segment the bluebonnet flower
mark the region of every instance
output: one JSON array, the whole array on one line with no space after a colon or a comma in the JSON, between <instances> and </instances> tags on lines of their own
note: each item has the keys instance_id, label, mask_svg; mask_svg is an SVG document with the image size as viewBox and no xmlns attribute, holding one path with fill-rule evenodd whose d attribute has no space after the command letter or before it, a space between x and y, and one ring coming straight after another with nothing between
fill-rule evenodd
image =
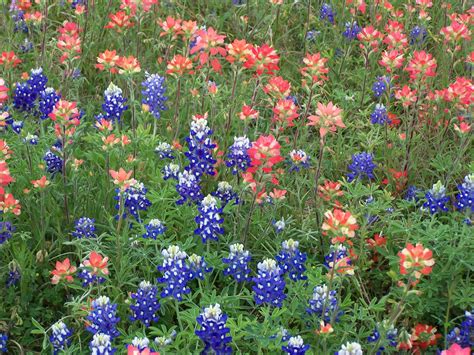
<instances>
[{"instance_id":1,"label":"bluebonnet flower","mask_svg":"<svg viewBox=\"0 0 474 355\"><path fill-rule=\"evenodd\" d=\"M21 111L30 111L34 108L35 104L36 97L27 82L22 83L17 83L13 93L13 104L15 108Z\"/></svg>"},{"instance_id":2,"label":"bluebonnet flower","mask_svg":"<svg viewBox=\"0 0 474 355\"><path fill-rule=\"evenodd\" d=\"M387 110L383 104L376 104L374 110L375 111L370 114L370 121L372 124L376 124L383 125L387 123L390 123L390 118L389 120Z\"/></svg>"},{"instance_id":3,"label":"bluebonnet flower","mask_svg":"<svg viewBox=\"0 0 474 355\"><path fill-rule=\"evenodd\" d=\"M463 183L458 185L459 192L456 196L456 206L458 210L462 211L466 209L471 210L471 212L474 212L474 173L469 175L465 176Z\"/></svg>"},{"instance_id":4,"label":"bluebonnet flower","mask_svg":"<svg viewBox=\"0 0 474 355\"><path fill-rule=\"evenodd\" d=\"M43 120L48 118L50 113L53 111L56 104L60 99L61 95L56 92L53 88L49 87L44 90L45 91L40 92L39 97L39 102L38 106L40 114L40 118Z\"/></svg>"},{"instance_id":5,"label":"bluebonnet flower","mask_svg":"<svg viewBox=\"0 0 474 355\"><path fill-rule=\"evenodd\" d=\"M101 284L105 282L106 280L105 278L92 272L82 264L80 264L79 271L77 275L82 281L82 287L86 287L92 284Z\"/></svg>"},{"instance_id":6,"label":"bluebonnet flower","mask_svg":"<svg viewBox=\"0 0 474 355\"><path fill-rule=\"evenodd\" d=\"M151 113L156 119L160 119L160 111L164 111L168 108L164 105L168 98L165 95L167 87L164 84L165 78L160 76L157 74L152 74L146 73L146 80L141 84L144 89L142 91L143 98L142 100L142 104L146 111Z\"/></svg>"},{"instance_id":7,"label":"bluebonnet flower","mask_svg":"<svg viewBox=\"0 0 474 355\"><path fill-rule=\"evenodd\" d=\"M171 178L178 180L179 171L180 169L179 165L171 163L163 167L162 171L164 180L167 180Z\"/></svg>"},{"instance_id":8,"label":"bluebonnet flower","mask_svg":"<svg viewBox=\"0 0 474 355\"><path fill-rule=\"evenodd\" d=\"M0 224L0 245L1 245L11 238L14 231L15 231L15 227L13 226L11 222L7 221L1 221Z\"/></svg>"},{"instance_id":9,"label":"bluebonnet flower","mask_svg":"<svg viewBox=\"0 0 474 355\"><path fill-rule=\"evenodd\" d=\"M169 336L163 336L157 337L154 339L154 343L160 348L163 348L171 344L176 336L177 334L177 333L174 329Z\"/></svg>"},{"instance_id":10,"label":"bluebonnet flower","mask_svg":"<svg viewBox=\"0 0 474 355\"><path fill-rule=\"evenodd\" d=\"M12 18L15 24L14 31L15 32L22 32L26 34L30 31L25 20L24 16L24 12L20 10L17 10L12 14Z\"/></svg>"},{"instance_id":11,"label":"bluebonnet flower","mask_svg":"<svg viewBox=\"0 0 474 355\"><path fill-rule=\"evenodd\" d=\"M46 166L46 171L54 176L57 173L62 173L63 159L53 153L49 150L50 151L47 151L43 157L44 162L45 160Z\"/></svg>"},{"instance_id":12,"label":"bluebonnet flower","mask_svg":"<svg viewBox=\"0 0 474 355\"><path fill-rule=\"evenodd\" d=\"M29 80L28 78L27 83L29 85L31 94L34 98L34 100L39 97L40 93L46 89L46 85L48 81L48 79L43 73L43 69L41 68L31 69Z\"/></svg>"},{"instance_id":13,"label":"bluebonnet flower","mask_svg":"<svg viewBox=\"0 0 474 355\"><path fill-rule=\"evenodd\" d=\"M5 353L7 352L7 348L8 336L6 333L0 333L0 353Z\"/></svg>"},{"instance_id":14,"label":"bluebonnet flower","mask_svg":"<svg viewBox=\"0 0 474 355\"><path fill-rule=\"evenodd\" d=\"M104 92L104 103L102 104L102 108L105 113L103 117L108 120L112 120L114 122L120 122L123 112L128 109L128 106L124 104L128 101L123 97L121 89L112 83L110 83L108 87Z\"/></svg>"},{"instance_id":15,"label":"bluebonnet flower","mask_svg":"<svg viewBox=\"0 0 474 355\"><path fill-rule=\"evenodd\" d=\"M278 338L279 340L281 337L281 342L287 342L291 337L291 336L288 330L285 328L281 326L276 334L275 334L269 337L272 339Z\"/></svg>"},{"instance_id":16,"label":"bluebonnet flower","mask_svg":"<svg viewBox=\"0 0 474 355\"><path fill-rule=\"evenodd\" d=\"M73 69L71 74L71 78L74 80L79 79L81 76L81 69L76 67L76 68Z\"/></svg>"},{"instance_id":17,"label":"bluebonnet flower","mask_svg":"<svg viewBox=\"0 0 474 355\"><path fill-rule=\"evenodd\" d=\"M140 355L142 351L144 355L145 353L149 354L150 352L154 352L155 351L151 348L149 348L150 342L148 338L146 337L141 338L137 337L133 337L135 338L132 340L131 346L134 347L140 351ZM127 351L130 353L130 350ZM148 351L148 352L145 351L149 350ZM132 353L135 354L135 352Z\"/></svg>"},{"instance_id":18,"label":"bluebonnet flower","mask_svg":"<svg viewBox=\"0 0 474 355\"><path fill-rule=\"evenodd\" d=\"M311 30L309 30L306 34L305 39L310 42L315 40L317 36L321 33L321 31Z\"/></svg>"},{"instance_id":19,"label":"bluebonnet flower","mask_svg":"<svg viewBox=\"0 0 474 355\"><path fill-rule=\"evenodd\" d=\"M289 170L291 172L295 171L298 172L303 168L309 168L310 158L307 154L307 153L300 149L296 150L292 150L289 154L289 157L288 162L290 167Z\"/></svg>"},{"instance_id":20,"label":"bluebonnet flower","mask_svg":"<svg viewBox=\"0 0 474 355\"><path fill-rule=\"evenodd\" d=\"M169 143L165 142L160 142L158 146L155 149L155 153L157 153L162 160L165 159L175 159L175 157L173 155L173 149L171 145Z\"/></svg>"},{"instance_id":21,"label":"bluebonnet flower","mask_svg":"<svg viewBox=\"0 0 474 355\"><path fill-rule=\"evenodd\" d=\"M203 312L197 317L197 321L201 328L200 330L196 330L195 334L203 341L205 346L202 352L203 354L214 353L223 355L232 353L232 348L228 345L232 340L230 333L230 329L226 325L227 315L223 314L219 304L215 304L203 309Z\"/></svg>"},{"instance_id":22,"label":"bluebonnet flower","mask_svg":"<svg viewBox=\"0 0 474 355\"><path fill-rule=\"evenodd\" d=\"M90 347L91 355L112 355L116 352L116 348L112 348L111 339L110 335L102 333L95 333L92 340L90 343Z\"/></svg>"},{"instance_id":23,"label":"bluebonnet flower","mask_svg":"<svg viewBox=\"0 0 474 355\"><path fill-rule=\"evenodd\" d=\"M256 284L252 288L254 292L254 299L257 305L267 303L276 307L281 307L284 299L286 298L285 292L286 283L283 277L283 272L275 260L270 259L266 259L257 264L258 271L258 275L251 280Z\"/></svg>"},{"instance_id":24,"label":"bluebonnet flower","mask_svg":"<svg viewBox=\"0 0 474 355\"><path fill-rule=\"evenodd\" d=\"M124 205L124 210L122 218L125 219L127 215L133 216L139 223L141 220L139 215L139 211L147 211L148 207L150 207L151 203L146 196L148 190L143 183L137 181L124 190L122 198ZM118 201L116 208L120 212L120 197L122 193L119 189L116 189L117 194L114 198ZM117 214L116 219L120 218Z\"/></svg>"},{"instance_id":25,"label":"bluebonnet flower","mask_svg":"<svg viewBox=\"0 0 474 355\"><path fill-rule=\"evenodd\" d=\"M337 294L336 290L329 290L327 285L323 284L324 285L319 285L314 288L312 297L309 301L309 308L306 309L309 314L315 314L318 318L322 318L326 322L331 322L333 317L336 322L343 312L339 310L338 300L336 294Z\"/></svg>"},{"instance_id":26,"label":"bluebonnet flower","mask_svg":"<svg viewBox=\"0 0 474 355\"><path fill-rule=\"evenodd\" d=\"M193 273L186 263L187 254L177 246L171 246L167 249L162 250L162 254L165 258L162 265L157 267L158 271L164 275L156 280L160 283L164 283L165 285L160 295L162 298L171 297L181 302L183 295L190 293L190 289L187 285L189 281L193 279Z\"/></svg>"},{"instance_id":27,"label":"bluebonnet flower","mask_svg":"<svg viewBox=\"0 0 474 355\"><path fill-rule=\"evenodd\" d=\"M306 270L305 263L307 259L306 253L302 253L299 249L299 242L292 239L290 239L282 242L282 249L276 257L276 261L277 260L280 267L283 271L283 275L287 273L291 280L295 281L300 280L305 280L308 278L303 274Z\"/></svg>"},{"instance_id":28,"label":"bluebonnet flower","mask_svg":"<svg viewBox=\"0 0 474 355\"><path fill-rule=\"evenodd\" d=\"M392 327L386 331L386 338L388 341L389 346L393 347L397 347L398 343L397 339L398 337L398 329Z\"/></svg>"},{"instance_id":29,"label":"bluebonnet flower","mask_svg":"<svg viewBox=\"0 0 474 355\"><path fill-rule=\"evenodd\" d=\"M331 245L329 253L325 256L325 260L323 264L325 266L330 270L334 268L337 273L344 274L352 275L353 271L352 262L349 256L349 252L345 246L341 244L336 245L338 246Z\"/></svg>"},{"instance_id":30,"label":"bluebonnet flower","mask_svg":"<svg viewBox=\"0 0 474 355\"><path fill-rule=\"evenodd\" d=\"M119 336L120 334L116 327L120 320L120 318L116 316L117 310L117 304L113 304L107 296L101 296L94 300L93 300L91 305L92 309L91 310L86 318L88 322L88 327L87 325L86 330L93 334L104 334L109 335L112 339Z\"/></svg>"},{"instance_id":31,"label":"bluebonnet flower","mask_svg":"<svg viewBox=\"0 0 474 355\"><path fill-rule=\"evenodd\" d=\"M323 3L320 10L320 20L326 20L332 24L334 24L334 20L335 14L330 4L326 3Z\"/></svg>"},{"instance_id":32,"label":"bluebonnet flower","mask_svg":"<svg viewBox=\"0 0 474 355\"><path fill-rule=\"evenodd\" d=\"M343 344L341 348L337 353L336 351L336 355L363 355L363 352L360 344L356 342L347 342L344 346Z\"/></svg>"},{"instance_id":33,"label":"bluebonnet flower","mask_svg":"<svg viewBox=\"0 0 474 355\"><path fill-rule=\"evenodd\" d=\"M151 238L155 240L156 240L158 236L163 234L166 230L166 228L162 222L158 219L152 219L145 227L147 232L142 235L143 238Z\"/></svg>"},{"instance_id":34,"label":"bluebonnet flower","mask_svg":"<svg viewBox=\"0 0 474 355\"><path fill-rule=\"evenodd\" d=\"M26 53L32 51L33 49L33 43L27 38L25 38L23 42L20 46L20 50L22 53Z\"/></svg>"},{"instance_id":35,"label":"bluebonnet flower","mask_svg":"<svg viewBox=\"0 0 474 355\"><path fill-rule=\"evenodd\" d=\"M251 271L248 264L250 262L251 258L249 251L244 250L244 245L239 243L234 244L230 245L230 252L228 257L221 259L223 263L228 265L223 271L226 276L230 275L238 282L251 281L249 276Z\"/></svg>"},{"instance_id":36,"label":"bluebonnet flower","mask_svg":"<svg viewBox=\"0 0 474 355\"><path fill-rule=\"evenodd\" d=\"M410 45L420 45L424 43L427 37L427 33L426 29L422 26L421 26L415 25L417 26L414 26L409 35L410 39Z\"/></svg>"},{"instance_id":37,"label":"bluebonnet flower","mask_svg":"<svg viewBox=\"0 0 474 355\"><path fill-rule=\"evenodd\" d=\"M37 135L33 135L28 133L24 140L24 142L29 144L32 145L37 145L38 143L38 137Z\"/></svg>"},{"instance_id":38,"label":"bluebonnet flower","mask_svg":"<svg viewBox=\"0 0 474 355\"><path fill-rule=\"evenodd\" d=\"M14 266L10 268L6 283L6 287L8 288L14 286L21 280L21 276L19 268L16 266Z\"/></svg>"},{"instance_id":39,"label":"bluebonnet flower","mask_svg":"<svg viewBox=\"0 0 474 355\"><path fill-rule=\"evenodd\" d=\"M370 336L368 336L367 340L369 343L373 343L379 340L380 338L380 334L376 327Z\"/></svg>"},{"instance_id":40,"label":"bluebonnet flower","mask_svg":"<svg viewBox=\"0 0 474 355\"><path fill-rule=\"evenodd\" d=\"M232 169L232 174L235 175L239 172L245 172L249 166L251 161L249 156L247 152L251 145L249 139L244 136L242 137L234 137L234 143L230 146L227 154L227 158L225 162L226 166Z\"/></svg>"},{"instance_id":41,"label":"bluebonnet flower","mask_svg":"<svg viewBox=\"0 0 474 355\"><path fill-rule=\"evenodd\" d=\"M234 205L238 204L239 203L239 199L238 194L234 191L232 187L229 183L225 181L222 181L218 183L218 187L216 191L211 194L217 198L221 201L221 205L223 209L229 202L234 201Z\"/></svg>"},{"instance_id":42,"label":"bluebonnet flower","mask_svg":"<svg viewBox=\"0 0 474 355\"><path fill-rule=\"evenodd\" d=\"M52 325L51 330L52 328L52 333L49 339L53 346L53 352L55 355L66 349L70 345L72 340L71 338L73 333L67 326L64 322L60 321Z\"/></svg>"},{"instance_id":43,"label":"bluebonnet flower","mask_svg":"<svg viewBox=\"0 0 474 355\"><path fill-rule=\"evenodd\" d=\"M203 243L206 243L208 239L218 240L218 234L223 234L224 230L221 226L223 219L220 215L222 212L222 208L217 207L217 201L215 197L208 195L203 199L198 208L200 214L194 218L198 226L195 230L193 234L201 236Z\"/></svg>"},{"instance_id":44,"label":"bluebonnet flower","mask_svg":"<svg viewBox=\"0 0 474 355\"><path fill-rule=\"evenodd\" d=\"M301 336L297 336L295 337L291 337L288 341L288 342L287 346L282 346L282 350L286 352L288 354L300 355L304 355L309 348L309 345L305 345L303 340Z\"/></svg>"},{"instance_id":45,"label":"bluebonnet flower","mask_svg":"<svg viewBox=\"0 0 474 355\"><path fill-rule=\"evenodd\" d=\"M20 134L23 128L24 124L24 122L22 121L14 121L11 123L11 127L12 131L16 133L16 134Z\"/></svg>"},{"instance_id":46,"label":"bluebonnet flower","mask_svg":"<svg viewBox=\"0 0 474 355\"><path fill-rule=\"evenodd\" d=\"M390 78L386 76L378 76L376 80L372 86L372 90L375 97L376 98L380 98L390 87Z\"/></svg>"},{"instance_id":47,"label":"bluebonnet flower","mask_svg":"<svg viewBox=\"0 0 474 355\"><path fill-rule=\"evenodd\" d=\"M85 0L72 0L71 4L71 8L75 10L78 5L86 5L84 4Z\"/></svg>"},{"instance_id":48,"label":"bluebonnet flower","mask_svg":"<svg viewBox=\"0 0 474 355\"><path fill-rule=\"evenodd\" d=\"M437 212L445 212L450 211L446 205L449 201L449 199L446 195L446 189L444 185L439 181L433 185L432 189L428 190L425 194L426 202L423 203L423 209L429 209L431 215Z\"/></svg>"},{"instance_id":49,"label":"bluebonnet flower","mask_svg":"<svg viewBox=\"0 0 474 355\"><path fill-rule=\"evenodd\" d=\"M373 171L377 166L373 161L374 157L372 153L362 152L357 154L352 155L352 161L348 168L351 172L347 174L348 178L349 183L350 182L357 178L358 179L368 178L370 180L375 178Z\"/></svg>"},{"instance_id":50,"label":"bluebonnet flower","mask_svg":"<svg viewBox=\"0 0 474 355\"><path fill-rule=\"evenodd\" d=\"M176 186L176 191L180 194L181 198L175 202L176 204L181 205L188 201L188 204L197 203L203 199L200 186L200 178L195 175L191 172L185 170L185 171L178 173L178 183Z\"/></svg>"},{"instance_id":51,"label":"bluebonnet flower","mask_svg":"<svg viewBox=\"0 0 474 355\"><path fill-rule=\"evenodd\" d=\"M279 219L281 220L276 221L272 221L273 226L274 226L276 234L277 233L281 233L286 227L286 223L284 219L284 218Z\"/></svg>"},{"instance_id":52,"label":"bluebonnet flower","mask_svg":"<svg viewBox=\"0 0 474 355\"><path fill-rule=\"evenodd\" d=\"M214 165L217 161L213 158L212 153L213 149L217 146L211 141L212 130L208 127L206 119L198 119L191 122L190 134L186 139L189 149L185 154L189 161L189 165L185 169L190 172L199 177L203 174L213 175L215 174Z\"/></svg>"},{"instance_id":53,"label":"bluebonnet flower","mask_svg":"<svg viewBox=\"0 0 474 355\"><path fill-rule=\"evenodd\" d=\"M95 219L93 219L86 217L81 217L75 221L75 229L72 233L72 237L73 236L77 238L94 238L96 237L95 230L96 230L95 223Z\"/></svg>"},{"instance_id":54,"label":"bluebonnet flower","mask_svg":"<svg viewBox=\"0 0 474 355\"><path fill-rule=\"evenodd\" d=\"M129 317L131 321L139 321L147 327L154 323L158 322L159 318L157 314L160 308L160 305L157 299L158 290L156 286L153 286L150 282L146 281L142 281L139 285L137 292L131 294L131 298L135 301L134 304L129 305L133 315Z\"/></svg>"},{"instance_id":55,"label":"bluebonnet flower","mask_svg":"<svg viewBox=\"0 0 474 355\"><path fill-rule=\"evenodd\" d=\"M447 340L449 344L455 343L459 345L463 348L474 348L474 311L468 312L470 311L465 311L465 320L461 323L459 327L455 327L447 336Z\"/></svg>"},{"instance_id":56,"label":"bluebonnet flower","mask_svg":"<svg viewBox=\"0 0 474 355\"><path fill-rule=\"evenodd\" d=\"M189 268L193 274L192 278L194 279L198 278L202 280L204 280L204 273L208 273L212 271L213 269L212 267L208 267L203 257L200 256L195 254L192 254L188 259L189 264Z\"/></svg>"},{"instance_id":57,"label":"bluebonnet flower","mask_svg":"<svg viewBox=\"0 0 474 355\"><path fill-rule=\"evenodd\" d=\"M409 185L407 189L405 194L404 199L408 201L418 201L418 194L420 193L420 189L413 185Z\"/></svg>"},{"instance_id":58,"label":"bluebonnet flower","mask_svg":"<svg viewBox=\"0 0 474 355\"><path fill-rule=\"evenodd\" d=\"M245 0L232 0L232 5L238 6L243 5L246 3Z\"/></svg>"},{"instance_id":59,"label":"bluebonnet flower","mask_svg":"<svg viewBox=\"0 0 474 355\"><path fill-rule=\"evenodd\" d=\"M354 22L346 22L345 27L345 29L343 33L343 36L350 41L351 41L357 38L357 36L361 30L356 21L352 21Z\"/></svg>"}]
</instances>

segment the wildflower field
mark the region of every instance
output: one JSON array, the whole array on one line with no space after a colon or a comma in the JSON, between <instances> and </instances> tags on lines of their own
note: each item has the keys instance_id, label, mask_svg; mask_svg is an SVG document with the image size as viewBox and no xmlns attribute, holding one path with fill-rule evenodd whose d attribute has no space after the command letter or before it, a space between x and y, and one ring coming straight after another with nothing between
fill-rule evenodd
<instances>
[{"instance_id":1,"label":"wildflower field","mask_svg":"<svg viewBox=\"0 0 474 355\"><path fill-rule=\"evenodd\" d=\"M339 354L422 354L469 355L474 345L474 155L472 133L474 49L471 42L474 8L465 0L0 0L0 354Z\"/></svg>"}]
</instances>

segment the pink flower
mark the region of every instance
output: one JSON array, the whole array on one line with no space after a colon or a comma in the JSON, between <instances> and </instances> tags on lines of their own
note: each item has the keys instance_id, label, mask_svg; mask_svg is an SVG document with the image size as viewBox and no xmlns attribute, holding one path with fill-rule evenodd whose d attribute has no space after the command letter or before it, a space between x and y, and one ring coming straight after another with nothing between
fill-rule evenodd
<instances>
[{"instance_id":1,"label":"pink flower","mask_svg":"<svg viewBox=\"0 0 474 355\"><path fill-rule=\"evenodd\" d=\"M461 346L455 343L450 347L451 348L442 351L441 354L442 355L470 355L471 353L470 348L466 347L467 348L461 348Z\"/></svg>"},{"instance_id":2,"label":"pink flower","mask_svg":"<svg viewBox=\"0 0 474 355\"><path fill-rule=\"evenodd\" d=\"M306 125L311 126L320 126L320 134L321 138L324 138L328 131L333 132L333 133L337 131L337 127L342 128L346 127L343 122L341 114L342 110L336 106L331 102L326 105L319 103L317 105L316 115L309 116L308 119L310 122Z\"/></svg>"},{"instance_id":3,"label":"pink flower","mask_svg":"<svg viewBox=\"0 0 474 355\"><path fill-rule=\"evenodd\" d=\"M58 284L64 278L67 282L71 283L74 279L72 275L75 273L77 267L71 266L69 258L65 258L62 262L57 260L55 269L50 272L53 276L51 280L52 284Z\"/></svg>"}]
</instances>

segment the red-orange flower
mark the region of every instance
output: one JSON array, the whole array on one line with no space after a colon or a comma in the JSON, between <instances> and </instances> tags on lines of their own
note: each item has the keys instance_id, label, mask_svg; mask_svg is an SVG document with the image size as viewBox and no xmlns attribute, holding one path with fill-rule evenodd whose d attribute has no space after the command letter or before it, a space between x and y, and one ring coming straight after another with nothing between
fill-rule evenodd
<instances>
[{"instance_id":1,"label":"red-orange flower","mask_svg":"<svg viewBox=\"0 0 474 355\"><path fill-rule=\"evenodd\" d=\"M192 74L192 70L193 66L192 61L188 58L178 54L173 57L171 61L167 63L167 69L166 73L169 74L176 76L181 76L185 74L186 73Z\"/></svg>"},{"instance_id":2,"label":"red-orange flower","mask_svg":"<svg viewBox=\"0 0 474 355\"><path fill-rule=\"evenodd\" d=\"M226 46L227 51L228 55L227 54L226 60L232 64L236 62L241 63L245 62L248 55L251 54L251 45L244 40L235 39L234 41Z\"/></svg>"},{"instance_id":3,"label":"red-orange flower","mask_svg":"<svg viewBox=\"0 0 474 355\"><path fill-rule=\"evenodd\" d=\"M131 16L126 13L123 11L118 11L117 13L113 14L109 14L109 18L110 20L106 26L104 26L104 28L109 29L113 29L119 33L120 33L125 29L126 29L130 28L134 26L134 24L131 20Z\"/></svg>"},{"instance_id":4,"label":"red-orange flower","mask_svg":"<svg viewBox=\"0 0 474 355\"><path fill-rule=\"evenodd\" d=\"M69 258L67 258L62 261L57 261L56 264L55 268L51 273L53 276L51 280L52 284L58 284L61 280L65 279L64 280L70 283L74 281L73 274L77 271L76 267L72 266L71 266Z\"/></svg>"},{"instance_id":5,"label":"red-orange flower","mask_svg":"<svg viewBox=\"0 0 474 355\"><path fill-rule=\"evenodd\" d=\"M423 324L418 324L413 328L412 333L411 340L413 347L423 350L426 350L430 346L436 345L437 341L441 336L440 334L436 334L437 330L435 327L429 325Z\"/></svg>"},{"instance_id":6,"label":"red-orange flower","mask_svg":"<svg viewBox=\"0 0 474 355\"><path fill-rule=\"evenodd\" d=\"M279 57L276 52L274 48L266 44L261 45L263 46L252 46L250 53L247 56L244 65L245 68L253 70L259 76L265 73L269 75L273 75L273 72L279 70Z\"/></svg>"},{"instance_id":7,"label":"red-orange flower","mask_svg":"<svg viewBox=\"0 0 474 355\"><path fill-rule=\"evenodd\" d=\"M107 266L109 258L108 257L104 257L98 253L94 251L93 250L89 256L89 259L84 260L82 263L83 266L88 268L90 269L89 271L94 275L101 276L105 276L109 274L109 271Z\"/></svg>"},{"instance_id":8,"label":"red-orange flower","mask_svg":"<svg viewBox=\"0 0 474 355\"><path fill-rule=\"evenodd\" d=\"M424 51L415 51L406 68L404 69L409 73L411 80L423 80L429 77L433 77L436 75L435 71L437 67L436 61L432 55Z\"/></svg>"},{"instance_id":9,"label":"red-orange flower","mask_svg":"<svg viewBox=\"0 0 474 355\"><path fill-rule=\"evenodd\" d=\"M116 64L120 57L117 54L115 50L109 51L110 50L105 50L105 52L99 54L97 58L97 63L99 63L95 65L95 67L102 71L104 70L108 70L112 73L117 73L117 69L115 68Z\"/></svg>"},{"instance_id":10,"label":"red-orange flower","mask_svg":"<svg viewBox=\"0 0 474 355\"><path fill-rule=\"evenodd\" d=\"M355 238L355 231L359 229L356 218L348 211L344 211L340 209L334 207L333 211L326 211L324 215L325 219L323 223L321 228L324 232L322 233L325 235L330 234L335 238L331 239L333 244L346 242L347 238ZM351 244L350 240L348 244Z\"/></svg>"},{"instance_id":11,"label":"red-orange flower","mask_svg":"<svg viewBox=\"0 0 474 355\"><path fill-rule=\"evenodd\" d=\"M42 188L40 189L47 187L50 183L51 182L47 180L46 176L42 176L40 179L36 180L32 180L31 182L35 188Z\"/></svg>"},{"instance_id":12,"label":"red-orange flower","mask_svg":"<svg viewBox=\"0 0 474 355\"><path fill-rule=\"evenodd\" d=\"M418 243L414 246L412 244L408 243L404 249L397 254L400 258L400 273L403 275L412 274L416 279L420 279L422 275L428 275L430 274L435 263L434 259L432 257L432 251L426 248L424 248L422 244Z\"/></svg>"},{"instance_id":13,"label":"red-orange flower","mask_svg":"<svg viewBox=\"0 0 474 355\"><path fill-rule=\"evenodd\" d=\"M14 68L22 62L16 55L13 51L8 51L10 52L3 51L0 57L0 65L4 65L6 70L7 69Z\"/></svg>"},{"instance_id":14,"label":"red-orange flower","mask_svg":"<svg viewBox=\"0 0 474 355\"><path fill-rule=\"evenodd\" d=\"M124 57L119 57L119 58L116 63L119 68L119 74L124 74L129 75L137 73L139 73L141 70L140 64L138 60L133 56L127 56L129 57L122 56Z\"/></svg>"},{"instance_id":15,"label":"red-orange flower","mask_svg":"<svg viewBox=\"0 0 474 355\"><path fill-rule=\"evenodd\" d=\"M328 80L328 77L325 75L330 71L326 66L328 59L323 57L318 53L313 54L307 53L303 61L305 65L300 71L303 76L309 79L312 85L314 84L319 85L323 84L323 82Z\"/></svg>"},{"instance_id":16,"label":"red-orange flower","mask_svg":"<svg viewBox=\"0 0 474 355\"><path fill-rule=\"evenodd\" d=\"M109 170L109 173L114 180L114 184L120 186L122 190L124 190L128 187L129 187L133 180L131 177L133 173L133 171L126 172L123 168L120 168L119 171Z\"/></svg>"},{"instance_id":17,"label":"red-orange flower","mask_svg":"<svg viewBox=\"0 0 474 355\"><path fill-rule=\"evenodd\" d=\"M263 172L270 172L273 166L284 159L280 156L280 145L273 135L264 136L262 135L254 142L253 142L251 147L248 151L248 154L251 159L251 167L247 170L252 173L256 171L258 167L262 166Z\"/></svg>"},{"instance_id":18,"label":"red-orange flower","mask_svg":"<svg viewBox=\"0 0 474 355\"><path fill-rule=\"evenodd\" d=\"M4 102L8 99L8 93L9 89L5 86L5 82L2 77L1 79L0 77L0 108Z\"/></svg>"},{"instance_id":19,"label":"red-orange flower","mask_svg":"<svg viewBox=\"0 0 474 355\"><path fill-rule=\"evenodd\" d=\"M310 122L306 125L311 126L318 126L321 128L319 130L321 138L324 138L328 131L332 132L336 132L338 127L341 128L346 128L342 120L342 109L339 108L331 102L326 105L318 102L317 105L316 115L312 115L307 118Z\"/></svg>"}]
</instances>

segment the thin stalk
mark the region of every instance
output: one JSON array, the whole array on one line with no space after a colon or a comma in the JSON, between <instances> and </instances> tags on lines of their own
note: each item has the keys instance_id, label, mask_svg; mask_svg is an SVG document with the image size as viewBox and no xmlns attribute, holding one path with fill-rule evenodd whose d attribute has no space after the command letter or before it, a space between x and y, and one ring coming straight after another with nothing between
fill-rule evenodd
<instances>
[{"instance_id":1,"label":"thin stalk","mask_svg":"<svg viewBox=\"0 0 474 355\"><path fill-rule=\"evenodd\" d=\"M177 92L175 102L174 113L173 120L173 124L176 128L175 129L174 139L176 139L178 135L179 131L179 120L178 116L179 110L179 105L181 93L181 78L178 79L177 88Z\"/></svg>"}]
</instances>

